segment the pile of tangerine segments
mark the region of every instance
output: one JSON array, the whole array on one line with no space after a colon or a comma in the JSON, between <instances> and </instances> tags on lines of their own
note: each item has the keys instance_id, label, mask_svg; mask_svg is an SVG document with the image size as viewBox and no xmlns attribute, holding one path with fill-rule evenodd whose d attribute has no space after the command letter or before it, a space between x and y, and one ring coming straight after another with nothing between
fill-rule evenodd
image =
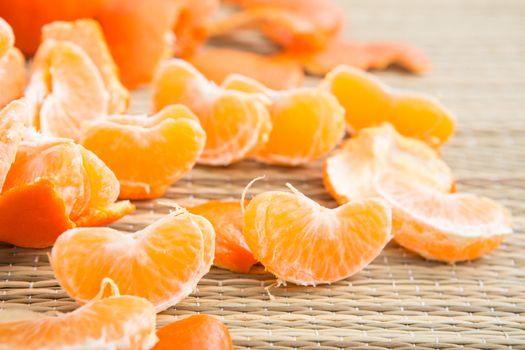
<instances>
[{"instance_id":1,"label":"pile of tangerine segments","mask_svg":"<svg viewBox=\"0 0 525 350\"><path fill-rule=\"evenodd\" d=\"M155 315L187 297L213 264L235 272L246 273L259 262L281 282L310 286L339 281L359 272L380 254L391 239L426 259L453 263L477 258L492 251L511 232L510 215L503 206L487 198L455 191L454 175L438 151L454 132L455 123L451 112L434 99L419 93L395 90L358 68L342 65L329 71L318 86L273 89L250 77L234 73L217 85L186 60L172 58L162 61L152 78L154 115L125 115L130 94L121 82L102 29L96 21L87 19L70 22L53 22L42 27L42 40L32 61L29 81L25 85L24 58L14 46L14 36L8 22L0 21L0 66L13 67L10 79L0 81L7 90L22 85L19 96L5 96L0 115L0 240L22 247L41 248L52 246L50 264L61 287L82 307L60 317L14 309L0 314L0 348L15 349L232 349L232 342L227 328L212 316L200 315L179 320L156 331ZM249 200L212 201L190 208L176 207L172 212L132 235L104 226L134 211L132 200L157 198L198 163L222 167L249 158L269 165L300 166L322 158L324 186L340 205L333 209L323 207L287 183L281 191L262 192Z\"/></svg>"}]
</instances>

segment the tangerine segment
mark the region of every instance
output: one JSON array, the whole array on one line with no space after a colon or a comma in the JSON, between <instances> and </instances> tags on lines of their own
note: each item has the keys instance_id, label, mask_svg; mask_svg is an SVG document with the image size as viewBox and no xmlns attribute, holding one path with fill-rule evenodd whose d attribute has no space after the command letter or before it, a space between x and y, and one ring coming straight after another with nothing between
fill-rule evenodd
<instances>
[{"instance_id":1,"label":"tangerine segment","mask_svg":"<svg viewBox=\"0 0 525 350\"><path fill-rule=\"evenodd\" d=\"M58 280L66 292L78 302L84 303L94 298L103 279L108 277L115 281L122 293L146 298L153 303L158 312L175 304L191 293L203 275L208 272L213 260L215 234L212 225L203 217L179 211L166 216L134 234L128 234L108 228L78 228L67 231L61 235L53 247L51 255L51 265Z\"/></svg>"},{"instance_id":2,"label":"tangerine segment","mask_svg":"<svg viewBox=\"0 0 525 350\"><path fill-rule=\"evenodd\" d=\"M454 185L454 179L451 170L435 150L423 142L418 140L402 136L388 123L377 127L363 129L354 137L346 141L339 150L325 160L323 168L323 181L329 193L341 204L354 200L373 196L377 196L373 183L376 176L383 172L394 172L402 176L428 185L442 192L450 192Z\"/></svg>"},{"instance_id":3,"label":"tangerine segment","mask_svg":"<svg viewBox=\"0 0 525 350\"><path fill-rule=\"evenodd\" d=\"M216 235L214 265L236 272L244 273L248 273L253 265L257 263L246 242L243 232L243 215L239 201L210 201L189 209L193 213L204 217L209 220L214 227Z\"/></svg>"},{"instance_id":4,"label":"tangerine segment","mask_svg":"<svg viewBox=\"0 0 525 350\"><path fill-rule=\"evenodd\" d=\"M136 199L154 198L162 196L170 185L189 172L194 166L204 147L206 136L196 117L186 106L168 106L152 117L140 116L113 116L91 123L85 132L82 142L84 146L97 154L115 173L120 183L120 197ZM106 147L111 142L111 148ZM136 161L130 162L131 157Z\"/></svg>"},{"instance_id":5,"label":"tangerine segment","mask_svg":"<svg viewBox=\"0 0 525 350\"><path fill-rule=\"evenodd\" d=\"M4 56L6 54L8 50L14 46L15 39L13 31L11 27L4 19L0 17L0 57Z\"/></svg>"},{"instance_id":6,"label":"tangerine segment","mask_svg":"<svg viewBox=\"0 0 525 350\"><path fill-rule=\"evenodd\" d=\"M255 258L263 264L267 270L276 275L279 279L303 285L315 285L321 283L332 283L346 278L360 271L378 256L391 237L391 209L383 200L371 199L351 202L334 209L324 208L295 189L293 193L277 191L265 192L254 197L246 207L244 232L246 240Z\"/></svg>"},{"instance_id":7,"label":"tangerine segment","mask_svg":"<svg viewBox=\"0 0 525 350\"><path fill-rule=\"evenodd\" d=\"M88 208L79 218L75 220L75 225L78 227L87 227L104 226L109 224L133 212L137 208L129 201L125 200L110 204L106 206L102 207L92 208Z\"/></svg>"},{"instance_id":8,"label":"tangerine segment","mask_svg":"<svg viewBox=\"0 0 525 350\"><path fill-rule=\"evenodd\" d=\"M206 145L198 163L212 165L227 165L242 159L262 146L266 141L271 128L270 118L266 106L266 100L263 96L232 91L226 91L208 80L190 64L182 60L173 59L163 63L156 76L154 83L154 107L157 111L170 104L183 104L187 106L197 115L206 134Z\"/></svg>"},{"instance_id":9,"label":"tangerine segment","mask_svg":"<svg viewBox=\"0 0 525 350\"><path fill-rule=\"evenodd\" d=\"M302 85L304 80L304 72L300 64L290 59L260 55L252 52L223 48L208 48L200 51L189 58L190 62L209 79L218 84L222 83L230 74L237 73L254 79L273 89L282 90L297 87ZM235 66L230 63L235 61Z\"/></svg>"},{"instance_id":10,"label":"tangerine segment","mask_svg":"<svg viewBox=\"0 0 525 350\"><path fill-rule=\"evenodd\" d=\"M0 198L0 241L7 242L18 246L32 248L44 248L52 245L60 234L75 225L69 220L64 202L54 188L53 184L48 180L41 178L32 183L21 185L3 192Z\"/></svg>"},{"instance_id":11,"label":"tangerine segment","mask_svg":"<svg viewBox=\"0 0 525 350\"><path fill-rule=\"evenodd\" d=\"M393 65L399 66L410 72L417 74L422 74L430 69L431 63L428 57L418 49L410 45L404 43L390 42L382 42L360 43L347 41L340 39L333 39L323 50L315 52L293 51L287 52L282 56L297 60L302 63L307 71L312 74L323 76L340 65L346 65L365 70L376 70L385 69Z\"/></svg>"},{"instance_id":12,"label":"tangerine segment","mask_svg":"<svg viewBox=\"0 0 525 350\"><path fill-rule=\"evenodd\" d=\"M42 31L42 36L43 40L53 39L59 41L64 41L71 42L79 46L86 52L100 72L109 95L109 100L108 113L113 114L126 112L129 101L129 93L122 84L119 79L119 71L110 53L103 33L99 23L89 18L70 22L58 21L43 26Z\"/></svg>"},{"instance_id":13,"label":"tangerine segment","mask_svg":"<svg viewBox=\"0 0 525 350\"><path fill-rule=\"evenodd\" d=\"M123 83L129 88L134 88L141 84L150 82L157 67L163 58L167 58L173 49L173 35L171 31L175 22L178 5L178 1L164 0L153 0L149 1L137 0L105 0L102 5L97 17L101 24L112 54L120 69Z\"/></svg>"},{"instance_id":14,"label":"tangerine segment","mask_svg":"<svg viewBox=\"0 0 525 350\"><path fill-rule=\"evenodd\" d=\"M258 82L243 76L233 75L222 84L227 88L248 92L263 92L273 101L269 108L273 127L270 133L269 139L265 146L255 154L256 159L262 162L270 164L294 165L301 165L320 158L332 150L343 138L345 130L344 111L337 99L328 92L315 88L300 88L283 91L277 91L266 88Z\"/></svg>"},{"instance_id":15,"label":"tangerine segment","mask_svg":"<svg viewBox=\"0 0 525 350\"><path fill-rule=\"evenodd\" d=\"M27 100L33 105L37 118L37 124L44 134L62 137L67 137L76 140L80 138L82 125L85 121L92 120L105 115L108 110L109 96L100 73L90 58L80 47L73 43L64 41L50 40L45 41L39 49L35 57L33 67L33 73L26 91Z\"/></svg>"},{"instance_id":16,"label":"tangerine segment","mask_svg":"<svg viewBox=\"0 0 525 350\"><path fill-rule=\"evenodd\" d=\"M164 326L157 331L157 335L159 341L152 350L192 350L196 349L203 350L233 350L233 346L230 334L227 327L222 322L211 316L203 314L191 316Z\"/></svg>"},{"instance_id":17,"label":"tangerine segment","mask_svg":"<svg viewBox=\"0 0 525 350\"><path fill-rule=\"evenodd\" d=\"M328 74L321 86L333 93L345 109L347 124L351 130L358 131L363 128L374 126L386 121L392 123L397 130L403 135L420 139L434 147L438 147L448 140L455 130L455 119L451 113L434 99L425 95L408 92L394 91L378 80L372 75L348 66L340 66Z\"/></svg>"},{"instance_id":18,"label":"tangerine segment","mask_svg":"<svg viewBox=\"0 0 525 350\"><path fill-rule=\"evenodd\" d=\"M64 350L69 349L104 349L127 350L139 350L152 348L156 341L155 330L156 315L153 306L146 299L130 296L114 296L95 301L85 305L70 313L61 315L56 317L31 313L24 320L9 321L0 323L0 342L5 349L17 350L44 349Z\"/></svg>"},{"instance_id":19,"label":"tangerine segment","mask_svg":"<svg viewBox=\"0 0 525 350\"><path fill-rule=\"evenodd\" d=\"M7 51L0 59L0 108L4 107L10 102L22 96L26 82L25 59L22 53L18 49L13 47L7 50Z\"/></svg>"},{"instance_id":20,"label":"tangerine segment","mask_svg":"<svg viewBox=\"0 0 525 350\"><path fill-rule=\"evenodd\" d=\"M394 176L384 174L376 180L376 188L379 194L393 206L393 231L395 242L427 259L443 261L451 263L461 261L475 259L495 249L503 239L504 235L512 233L510 214L503 206L489 199L470 194L460 193L447 194L401 176Z\"/></svg>"},{"instance_id":21,"label":"tangerine segment","mask_svg":"<svg viewBox=\"0 0 525 350\"><path fill-rule=\"evenodd\" d=\"M21 142L25 130L24 121L28 119L29 111L27 104L22 101L13 101L0 110L0 194L9 170L14 162L19 145Z\"/></svg>"}]
</instances>

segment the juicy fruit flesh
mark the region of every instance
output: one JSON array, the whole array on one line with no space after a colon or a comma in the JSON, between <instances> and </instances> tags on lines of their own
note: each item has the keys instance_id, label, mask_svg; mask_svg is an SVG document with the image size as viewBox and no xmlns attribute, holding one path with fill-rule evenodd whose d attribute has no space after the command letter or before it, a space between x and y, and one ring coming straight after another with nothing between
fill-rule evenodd
<instances>
[{"instance_id":1,"label":"juicy fruit flesh","mask_svg":"<svg viewBox=\"0 0 525 350\"><path fill-rule=\"evenodd\" d=\"M247 242L255 257L268 270L282 280L305 285L334 282L348 277L364 268L379 254L390 239L391 223L391 213L389 208L384 202L374 199L349 203L332 210L324 208L299 193L276 192L264 192L251 200L245 212L245 235Z\"/></svg>"},{"instance_id":2,"label":"juicy fruit flesh","mask_svg":"<svg viewBox=\"0 0 525 350\"><path fill-rule=\"evenodd\" d=\"M211 225L205 218L183 212L168 215L133 235L127 234L108 228L89 228L69 230L60 236L52 250L51 263L56 276L64 290L77 301L86 302L97 295L101 281L108 276L113 280L123 294L141 296L151 301L159 311L165 309L190 294L197 283L210 268L213 258L215 233ZM89 259L85 259L86 254L89 254Z\"/></svg>"},{"instance_id":3,"label":"juicy fruit flesh","mask_svg":"<svg viewBox=\"0 0 525 350\"><path fill-rule=\"evenodd\" d=\"M152 305L144 299L130 296L114 296L87 304L72 312L54 317L49 316L37 317L33 315L28 319L0 323L0 344L7 349L18 350L41 349L93 349L138 350L152 347L156 340L155 335L155 311Z\"/></svg>"}]
</instances>

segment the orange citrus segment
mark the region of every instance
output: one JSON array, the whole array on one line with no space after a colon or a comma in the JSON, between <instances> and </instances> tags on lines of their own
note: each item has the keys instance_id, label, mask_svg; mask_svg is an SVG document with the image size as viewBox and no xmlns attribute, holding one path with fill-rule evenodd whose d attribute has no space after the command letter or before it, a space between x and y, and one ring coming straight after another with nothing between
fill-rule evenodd
<instances>
[{"instance_id":1,"label":"orange citrus segment","mask_svg":"<svg viewBox=\"0 0 525 350\"><path fill-rule=\"evenodd\" d=\"M381 175L375 182L377 192L393 206L393 232L395 241L404 247L428 259L452 262L475 259L495 249L503 239L504 235L512 233L510 222L510 214L503 206L489 199L470 194L458 193L446 194L395 173Z\"/></svg>"},{"instance_id":2,"label":"orange citrus segment","mask_svg":"<svg viewBox=\"0 0 525 350\"><path fill-rule=\"evenodd\" d=\"M108 113L113 114L126 112L129 100L129 93L119 80L118 68L114 62L107 45L101 28L97 21L89 19L84 19L71 22L59 21L45 25L42 29L42 37L44 41L50 39L71 42L79 46L86 52L100 72L105 84L106 88L109 93L109 100Z\"/></svg>"},{"instance_id":3,"label":"orange citrus segment","mask_svg":"<svg viewBox=\"0 0 525 350\"><path fill-rule=\"evenodd\" d=\"M198 163L212 165L227 165L242 159L259 148L267 139L271 126L270 118L266 106L266 100L263 96L232 91L226 91L208 80L190 64L182 60L173 59L163 63L156 76L154 83L154 109L159 110L170 104L184 104L197 115L206 134L206 145Z\"/></svg>"},{"instance_id":4,"label":"orange citrus segment","mask_svg":"<svg viewBox=\"0 0 525 350\"><path fill-rule=\"evenodd\" d=\"M35 57L33 67L33 73L26 91L27 98L35 110L37 118L37 124L43 133L55 136L72 138L76 140L80 138L82 124L86 121L95 119L106 114L108 109L109 97L102 78L97 68L87 54L77 45L67 41L46 40L40 47Z\"/></svg>"},{"instance_id":5,"label":"orange citrus segment","mask_svg":"<svg viewBox=\"0 0 525 350\"><path fill-rule=\"evenodd\" d=\"M21 52L16 48L14 47L7 50L7 51L4 55L0 57L0 109L13 100L22 96L26 82L25 59Z\"/></svg>"},{"instance_id":6,"label":"orange citrus segment","mask_svg":"<svg viewBox=\"0 0 525 350\"><path fill-rule=\"evenodd\" d=\"M10 25L2 18L0 18L0 57L4 56L10 48L12 48L14 44L15 40L14 34L12 29Z\"/></svg>"},{"instance_id":7,"label":"orange citrus segment","mask_svg":"<svg viewBox=\"0 0 525 350\"><path fill-rule=\"evenodd\" d=\"M277 91L269 89L252 79L238 75L232 75L222 84L226 88L251 93L257 92L267 94L265 95L273 101L269 108L272 124L272 128L268 141L265 146L255 153L255 158L260 161L271 164L294 165L300 165L320 158L333 149L340 141L344 135L345 126L343 109L335 98L328 92L314 88L299 88L282 91Z\"/></svg>"},{"instance_id":8,"label":"orange citrus segment","mask_svg":"<svg viewBox=\"0 0 525 350\"><path fill-rule=\"evenodd\" d=\"M237 73L254 79L273 89L282 90L300 86L304 80L304 73L302 67L297 63L290 59L267 56L260 55L252 52L223 48L208 48L200 51L189 58L190 62L209 79L218 84L222 83L226 77L233 73ZM234 65L230 64L235 61Z\"/></svg>"},{"instance_id":9,"label":"orange citrus segment","mask_svg":"<svg viewBox=\"0 0 525 350\"><path fill-rule=\"evenodd\" d=\"M24 319L0 322L0 342L3 348L13 350L46 349L60 350L77 349L104 349L127 350L139 350L152 348L156 341L155 330L155 311L151 303L144 299L131 296L113 296L105 299L95 301L81 307L70 313L57 316L50 316L26 312Z\"/></svg>"},{"instance_id":10,"label":"orange citrus segment","mask_svg":"<svg viewBox=\"0 0 525 350\"><path fill-rule=\"evenodd\" d=\"M104 226L109 224L133 212L137 208L130 202L126 200L110 204L103 207L89 208L78 218L75 221L75 225L79 227L87 227Z\"/></svg>"},{"instance_id":11,"label":"orange citrus segment","mask_svg":"<svg viewBox=\"0 0 525 350\"><path fill-rule=\"evenodd\" d=\"M383 84L372 75L348 66L340 66L329 73L321 86L333 93L345 109L347 124L351 130L358 131L363 128L374 126L386 121L391 123L403 135L420 139L435 147L442 145L453 134L455 126L455 120L451 112L429 96L408 92L394 91Z\"/></svg>"},{"instance_id":12,"label":"orange citrus segment","mask_svg":"<svg viewBox=\"0 0 525 350\"><path fill-rule=\"evenodd\" d=\"M254 197L246 207L244 232L246 240L255 258L263 264L267 270L276 275L279 279L303 285L313 285L321 283L330 283L349 277L362 269L378 256L391 237L391 210L384 201L373 199L351 202L334 209L325 208L295 190L294 193L277 191L265 192Z\"/></svg>"},{"instance_id":13,"label":"orange citrus segment","mask_svg":"<svg viewBox=\"0 0 525 350\"><path fill-rule=\"evenodd\" d=\"M153 117L139 116L112 116L90 123L85 132L82 141L83 145L99 156L116 175L120 183L120 198L139 199L161 197L169 186L191 170L201 153L204 147L206 136L198 120L190 110L183 106L167 106ZM106 147L111 142L111 148ZM136 161L130 162L131 157Z\"/></svg>"},{"instance_id":14,"label":"orange citrus segment","mask_svg":"<svg viewBox=\"0 0 525 350\"><path fill-rule=\"evenodd\" d=\"M209 220L214 227L216 233L214 265L236 272L245 273L249 272L252 266L257 263L247 244L243 234L243 216L239 201L210 201L189 209L193 213L204 217Z\"/></svg>"},{"instance_id":15,"label":"orange citrus segment","mask_svg":"<svg viewBox=\"0 0 525 350\"><path fill-rule=\"evenodd\" d=\"M377 195L374 189L373 182L376 176L383 172L390 172L395 171L404 177L425 183L442 192L450 192L454 184L454 180L451 170L434 149L421 141L401 136L390 124L384 124L378 127L362 129L357 136L346 141L339 150L325 160L323 170L323 178L325 186L331 195L341 204L353 200L360 199Z\"/></svg>"},{"instance_id":16,"label":"orange citrus segment","mask_svg":"<svg viewBox=\"0 0 525 350\"><path fill-rule=\"evenodd\" d=\"M49 180L43 179L38 179L35 183L21 185L3 192L0 198L0 241L7 242L19 246L33 248L44 248L52 245L60 234L75 225L69 220L64 202L55 190L53 185Z\"/></svg>"},{"instance_id":17,"label":"orange citrus segment","mask_svg":"<svg viewBox=\"0 0 525 350\"><path fill-rule=\"evenodd\" d=\"M213 317L203 314L191 316L164 326L157 331L157 335L159 341L152 350L193 350L197 349L202 350L233 350L233 346L230 334L226 326L221 322Z\"/></svg>"},{"instance_id":18,"label":"orange citrus segment","mask_svg":"<svg viewBox=\"0 0 525 350\"><path fill-rule=\"evenodd\" d=\"M322 76L326 74L340 65L346 65L365 70L376 70L388 68L389 66L396 65L401 67L412 73L421 74L429 70L431 65L430 61L426 55L416 48L408 44L392 42L382 42L360 43L352 42L339 39L334 39L325 48L318 52L291 51L287 52L281 56L301 62L309 73Z\"/></svg>"},{"instance_id":19,"label":"orange citrus segment","mask_svg":"<svg viewBox=\"0 0 525 350\"><path fill-rule=\"evenodd\" d=\"M128 234L108 228L78 228L67 231L60 236L53 248L51 256L51 263L55 274L60 284L69 295L76 300L83 303L93 299L97 294L101 281L106 277L113 279L123 294L141 296L152 302L158 311L168 308L190 294L204 274L208 272L213 260L215 234L212 226L205 218L182 211L178 211L168 215L135 234Z\"/></svg>"},{"instance_id":20,"label":"orange citrus segment","mask_svg":"<svg viewBox=\"0 0 525 350\"><path fill-rule=\"evenodd\" d=\"M13 101L1 110L0 111L0 194L9 170L14 162L18 148L23 136L25 128L24 125L24 121L28 119L29 111L28 107L23 101Z\"/></svg>"}]
</instances>

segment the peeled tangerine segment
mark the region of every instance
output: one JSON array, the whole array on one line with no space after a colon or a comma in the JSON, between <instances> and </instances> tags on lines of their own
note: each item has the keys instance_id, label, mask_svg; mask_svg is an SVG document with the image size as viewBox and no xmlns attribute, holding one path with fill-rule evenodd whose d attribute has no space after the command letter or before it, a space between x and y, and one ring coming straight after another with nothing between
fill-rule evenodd
<instances>
[{"instance_id":1,"label":"peeled tangerine segment","mask_svg":"<svg viewBox=\"0 0 525 350\"><path fill-rule=\"evenodd\" d=\"M92 302L81 307L70 313L53 316L27 311L6 311L0 312L0 316L4 313L9 314L0 323L0 348L14 350L28 350L51 349L55 350L88 349L140 350L152 348L156 341L155 331L156 315L154 307L145 299L132 296L113 296Z\"/></svg>"},{"instance_id":2,"label":"peeled tangerine segment","mask_svg":"<svg viewBox=\"0 0 525 350\"><path fill-rule=\"evenodd\" d=\"M12 29L10 25L2 18L0 18L0 57L6 54L9 49L13 47L15 40L14 34Z\"/></svg>"},{"instance_id":3,"label":"peeled tangerine segment","mask_svg":"<svg viewBox=\"0 0 525 350\"><path fill-rule=\"evenodd\" d=\"M270 118L266 106L267 101L264 96L224 90L206 79L203 75L187 62L177 59L172 59L163 63L157 73L154 83L154 108L158 111L168 105L173 104L182 104L187 106L191 111L197 115L206 134L206 145L198 163L210 165L227 165L243 159L261 147L266 142L271 126Z\"/></svg>"},{"instance_id":4,"label":"peeled tangerine segment","mask_svg":"<svg viewBox=\"0 0 525 350\"><path fill-rule=\"evenodd\" d=\"M169 186L191 170L202 152L207 137L197 118L187 107L180 105L166 107L152 117L116 115L94 121L87 126L82 141L84 146L98 155L115 174L120 182L120 198L137 199L153 198L162 196ZM110 143L111 147L106 146Z\"/></svg>"},{"instance_id":5,"label":"peeled tangerine segment","mask_svg":"<svg viewBox=\"0 0 525 350\"><path fill-rule=\"evenodd\" d=\"M392 90L373 76L358 69L347 66L339 66L328 74L321 86L334 94L344 108L346 113L345 117L349 128L355 132L367 127L376 126L386 121L392 124L402 135L417 138L434 147L438 147L448 140L455 130L455 119L451 112L431 97L417 93Z\"/></svg>"},{"instance_id":6,"label":"peeled tangerine segment","mask_svg":"<svg viewBox=\"0 0 525 350\"><path fill-rule=\"evenodd\" d=\"M113 114L125 112L127 108L129 99L129 93L122 84L119 79L119 74L118 69L110 53L101 28L97 21L90 19L84 19L70 22L62 21L57 21L47 24L42 27L42 37L43 41L50 39L61 41L71 42L82 48L88 55L100 72L106 88L109 94L109 100L108 113Z\"/></svg>"},{"instance_id":7,"label":"peeled tangerine segment","mask_svg":"<svg viewBox=\"0 0 525 350\"><path fill-rule=\"evenodd\" d=\"M451 170L435 150L423 142L418 140L402 136L390 125L385 123L380 126L363 129L356 136L348 140L333 154L325 160L323 170L323 178L325 186L331 195L341 204L349 201L373 196L377 196L373 181L380 174L384 172L394 172L404 177L413 179L419 182L425 183L441 192L450 192L454 185L454 179Z\"/></svg>"},{"instance_id":8,"label":"peeled tangerine segment","mask_svg":"<svg viewBox=\"0 0 525 350\"><path fill-rule=\"evenodd\" d=\"M26 97L34 111L36 125L43 134L54 136L71 138L75 140L80 140L81 130L84 122L98 118L107 114L109 103L109 95L99 70L87 54L80 46L68 41L58 41L49 39L43 42L35 56L32 68L33 69L29 83L26 89Z\"/></svg>"},{"instance_id":9,"label":"peeled tangerine segment","mask_svg":"<svg viewBox=\"0 0 525 350\"><path fill-rule=\"evenodd\" d=\"M345 132L344 111L336 98L327 92L316 88L299 88L282 91L271 90L253 79L239 75L231 75L223 84L224 88L251 93L264 93L272 102L269 109L273 126L268 141L264 147L254 154L257 160L265 163L297 166L318 159L330 152L341 140Z\"/></svg>"},{"instance_id":10,"label":"peeled tangerine segment","mask_svg":"<svg viewBox=\"0 0 525 350\"><path fill-rule=\"evenodd\" d=\"M0 192L1 194L8 172L15 160L17 152L25 131L24 121L28 118L29 110L27 104L21 101L13 101L0 111Z\"/></svg>"},{"instance_id":11,"label":"peeled tangerine segment","mask_svg":"<svg viewBox=\"0 0 525 350\"><path fill-rule=\"evenodd\" d=\"M243 232L244 218L239 201L210 201L189 209L192 213L203 216L211 222L214 227L216 235L214 265L236 272L245 273L249 272L252 266L257 263L246 242Z\"/></svg>"},{"instance_id":12,"label":"peeled tangerine segment","mask_svg":"<svg viewBox=\"0 0 525 350\"><path fill-rule=\"evenodd\" d=\"M152 350L191 350L195 349L204 350L233 350L233 346L230 334L226 326L219 320L211 316L204 314L197 314L177 321L160 328L157 332L157 336L159 341Z\"/></svg>"},{"instance_id":13,"label":"peeled tangerine segment","mask_svg":"<svg viewBox=\"0 0 525 350\"><path fill-rule=\"evenodd\" d=\"M490 199L466 193L444 193L405 177L387 173L376 179L377 192L393 206L393 232L395 241L402 246L428 259L443 261L451 263L460 261L476 259L498 247L505 235L512 233L510 213L501 205Z\"/></svg>"},{"instance_id":14,"label":"peeled tangerine segment","mask_svg":"<svg viewBox=\"0 0 525 350\"><path fill-rule=\"evenodd\" d=\"M142 230L132 234L125 233L109 228L78 228L67 231L60 236L52 249L51 264L56 277L64 290L77 301L83 303L87 302L96 296L100 285L105 277L111 278L116 284L122 294L139 296L147 299L154 304L157 311L163 310L175 304L191 293L199 281L209 270L213 260L215 234L212 225L202 217L179 210L164 217Z\"/></svg>"},{"instance_id":15,"label":"peeled tangerine segment","mask_svg":"<svg viewBox=\"0 0 525 350\"><path fill-rule=\"evenodd\" d=\"M2 108L13 100L22 96L26 81L25 63L25 59L23 55L18 49L13 47L15 39L12 28L4 19L0 18L0 102L0 108Z\"/></svg>"},{"instance_id":16,"label":"peeled tangerine segment","mask_svg":"<svg viewBox=\"0 0 525 350\"><path fill-rule=\"evenodd\" d=\"M225 48L207 48L198 52L188 60L209 79L218 84L222 83L226 77L235 73L244 75L254 79L273 89L282 90L297 87L302 85L304 80L304 72L302 66L293 60L285 58L266 56L251 52Z\"/></svg>"},{"instance_id":17,"label":"peeled tangerine segment","mask_svg":"<svg viewBox=\"0 0 525 350\"><path fill-rule=\"evenodd\" d=\"M391 237L391 211L386 202L378 199L371 199L351 202L334 209L329 209L321 206L297 191L291 192L271 191L256 195L246 207L244 233L248 244L256 259L262 263L266 269L282 280L304 285L312 285L335 282L346 278L360 271L379 255Z\"/></svg>"}]
</instances>

